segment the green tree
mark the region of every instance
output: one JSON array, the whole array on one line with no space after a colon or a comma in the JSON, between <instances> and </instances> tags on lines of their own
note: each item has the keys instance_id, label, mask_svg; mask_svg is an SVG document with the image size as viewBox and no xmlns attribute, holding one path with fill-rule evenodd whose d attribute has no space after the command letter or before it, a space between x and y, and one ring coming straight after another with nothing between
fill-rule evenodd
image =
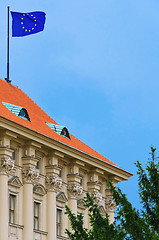
<instances>
[{"instance_id":1,"label":"green tree","mask_svg":"<svg viewBox=\"0 0 159 240\"><path fill-rule=\"evenodd\" d=\"M112 224L109 223L109 217L106 213L106 215L104 218L100 213L100 211L98 206L93 200L90 196L88 192L85 197L84 200L85 204L84 204L86 208L88 208L90 220L90 225L91 223L92 228L89 230L85 228L84 229L83 218L82 214L76 216L72 213L68 207L69 206L65 206L66 210L65 214L68 214L69 219L71 223L71 226L73 231L71 232L67 230L66 231L67 234L70 240L94 240L92 239L100 240L106 240L104 239L111 240L120 240L124 239L125 233L121 232L118 231L115 227L114 223Z\"/></svg>"},{"instance_id":2,"label":"green tree","mask_svg":"<svg viewBox=\"0 0 159 240\"><path fill-rule=\"evenodd\" d=\"M141 200L142 207L140 211L136 210L128 200L125 194L123 194L120 188L115 188L111 182L108 182L108 186L110 187L110 191L118 207L115 220L113 224L109 224L109 219L107 213L105 217L101 216L100 211L97 204L95 204L93 200L88 193L84 199L85 205L88 208L91 226L90 230L83 228L83 218L82 214L76 217L70 210L66 205L66 214L68 214L69 219L71 223L72 228L72 232L66 230L69 239L74 240L137 240L159 240L159 162L157 157L155 153L156 149L152 147L150 153L151 157L147 164L146 169L143 169L142 164L138 161L135 163L137 168L138 181L139 189L139 196Z\"/></svg>"}]
</instances>

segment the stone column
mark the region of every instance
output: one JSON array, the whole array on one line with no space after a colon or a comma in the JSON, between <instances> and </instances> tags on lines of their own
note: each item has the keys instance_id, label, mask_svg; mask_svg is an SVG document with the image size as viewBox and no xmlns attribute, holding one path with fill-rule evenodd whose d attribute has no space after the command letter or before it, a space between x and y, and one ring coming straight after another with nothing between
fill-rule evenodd
<instances>
[{"instance_id":1,"label":"stone column","mask_svg":"<svg viewBox=\"0 0 159 240\"><path fill-rule=\"evenodd\" d=\"M81 180L81 177L79 175L73 174L68 174L68 205L71 211L76 215L77 215L77 200L81 195L83 192L83 188L80 184ZM69 222L69 230L71 230L71 227Z\"/></svg>"},{"instance_id":2,"label":"stone column","mask_svg":"<svg viewBox=\"0 0 159 240\"><path fill-rule=\"evenodd\" d=\"M90 195L98 205L101 205L102 199L102 194L100 192L100 183L99 185L98 181L91 181L87 183L87 188ZM88 219L88 229L89 229L91 228L89 218ZM97 179L93 179L91 180L95 180Z\"/></svg>"},{"instance_id":3,"label":"stone column","mask_svg":"<svg viewBox=\"0 0 159 240\"><path fill-rule=\"evenodd\" d=\"M109 217L110 224L111 223L115 222L114 221L114 216L116 207L117 207L115 202L111 194L110 189L107 185L107 188L105 190L105 204L106 212L108 213ZM117 182L119 182L119 180L114 178L112 178L110 179L114 187L115 187Z\"/></svg>"},{"instance_id":4,"label":"stone column","mask_svg":"<svg viewBox=\"0 0 159 240\"><path fill-rule=\"evenodd\" d=\"M115 212L116 204L112 196L111 195L107 195L105 200L105 204L106 212L108 213L109 217L110 224L111 223L115 222L114 221L114 216Z\"/></svg>"},{"instance_id":5,"label":"stone column","mask_svg":"<svg viewBox=\"0 0 159 240\"><path fill-rule=\"evenodd\" d=\"M33 240L33 186L39 178L39 170L38 170L35 168L37 161L36 159L29 157L24 157L23 160L23 167L24 165L23 172L23 214L23 223L24 227L23 232L23 240Z\"/></svg>"},{"instance_id":6,"label":"stone column","mask_svg":"<svg viewBox=\"0 0 159 240\"><path fill-rule=\"evenodd\" d=\"M84 227L88 229L89 227L89 214L88 216L89 213L87 207L84 211Z\"/></svg>"},{"instance_id":7,"label":"stone column","mask_svg":"<svg viewBox=\"0 0 159 240\"><path fill-rule=\"evenodd\" d=\"M1 148L0 151L1 158L0 159L0 239L8 240L8 227L9 217L8 198L8 175L13 173L11 172L14 171L14 162L10 157L12 151L9 149L5 148Z\"/></svg>"},{"instance_id":8,"label":"stone column","mask_svg":"<svg viewBox=\"0 0 159 240\"><path fill-rule=\"evenodd\" d=\"M51 240L56 239L56 196L57 192L61 189L62 185L62 179L58 176L60 169L58 166L53 166L49 165L51 166L46 166L46 177L47 195L47 230L48 234L47 236L47 240Z\"/></svg>"},{"instance_id":9,"label":"stone column","mask_svg":"<svg viewBox=\"0 0 159 240\"><path fill-rule=\"evenodd\" d=\"M77 216L77 200L75 196L71 197L70 197L68 201L68 205L72 212L73 213Z\"/></svg>"}]
</instances>

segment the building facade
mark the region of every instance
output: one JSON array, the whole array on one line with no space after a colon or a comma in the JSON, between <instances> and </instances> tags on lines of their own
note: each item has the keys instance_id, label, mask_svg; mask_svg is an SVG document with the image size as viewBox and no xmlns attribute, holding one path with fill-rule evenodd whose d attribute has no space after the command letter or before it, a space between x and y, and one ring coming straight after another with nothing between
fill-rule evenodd
<instances>
[{"instance_id":1,"label":"building facade","mask_svg":"<svg viewBox=\"0 0 159 240\"><path fill-rule=\"evenodd\" d=\"M82 213L84 217L84 223L86 228L90 227L89 223L88 212L83 205L83 198L88 191L99 206L103 215L107 212L109 214L111 223L113 221L115 209L115 205L107 186L107 180L110 179L115 184L121 181L126 180L132 175L119 167L87 146L69 133L68 129L59 125L52 119L23 92L18 88L0 79L0 173L0 240L46 240L67 239L65 228L70 229L68 218L64 213L66 203L76 215Z\"/></svg>"}]
</instances>

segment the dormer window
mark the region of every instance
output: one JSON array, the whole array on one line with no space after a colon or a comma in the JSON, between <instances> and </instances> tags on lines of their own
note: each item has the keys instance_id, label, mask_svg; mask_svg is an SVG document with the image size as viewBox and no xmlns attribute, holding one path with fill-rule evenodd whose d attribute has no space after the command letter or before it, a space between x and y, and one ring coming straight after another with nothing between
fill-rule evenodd
<instances>
[{"instance_id":1,"label":"dormer window","mask_svg":"<svg viewBox=\"0 0 159 240\"><path fill-rule=\"evenodd\" d=\"M66 136L64 137L70 138L67 128L64 127L62 130L61 135Z\"/></svg>"},{"instance_id":2,"label":"dormer window","mask_svg":"<svg viewBox=\"0 0 159 240\"><path fill-rule=\"evenodd\" d=\"M55 124L50 123L46 122L47 125L53 130L60 135L61 135L69 139L70 139L70 136L68 131L66 127Z\"/></svg>"},{"instance_id":3,"label":"dormer window","mask_svg":"<svg viewBox=\"0 0 159 240\"><path fill-rule=\"evenodd\" d=\"M7 110L9 110L14 114L19 117L24 119L30 121L30 120L27 110L25 108L11 104L3 102L2 102L5 107L9 109Z\"/></svg>"},{"instance_id":4,"label":"dormer window","mask_svg":"<svg viewBox=\"0 0 159 240\"><path fill-rule=\"evenodd\" d=\"M21 109L19 115L19 116L26 117L26 111L23 109Z\"/></svg>"},{"instance_id":5,"label":"dormer window","mask_svg":"<svg viewBox=\"0 0 159 240\"><path fill-rule=\"evenodd\" d=\"M21 117L30 121L29 116L26 109L24 108L22 108L19 113L19 117Z\"/></svg>"}]
</instances>

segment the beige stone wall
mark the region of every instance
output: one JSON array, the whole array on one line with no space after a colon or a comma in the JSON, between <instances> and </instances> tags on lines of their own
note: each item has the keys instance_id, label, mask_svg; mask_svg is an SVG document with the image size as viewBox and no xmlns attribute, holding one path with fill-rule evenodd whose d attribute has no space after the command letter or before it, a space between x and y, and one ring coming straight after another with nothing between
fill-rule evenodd
<instances>
[{"instance_id":1,"label":"beige stone wall","mask_svg":"<svg viewBox=\"0 0 159 240\"><path fill-rule=\"evenodd\" d=\"M107 211L109 213L111 222L113 221L115 207L106 184L108 178L111 178L114 184L122 180L128 179L129 174L120 169L87 155L74 150L54 142L47 142L45 138L37 137L27 134L24 135L20 130L15 132L0 128L0 240L41 240L66 239L65 228L71 229L67 217L64 213L65 209L64 207L66 203L75 214L82 213L85 221L85 227L89 228L88 211L84 209L82 200L88 190L96 202L100 207L103 214ZM14 215L14 219L13 223L8 223L9 219L9 194L15 196ZM34 230L34 201L39 205L39 228ZM58 208L61 212L61 232L59 237L56 233L56 212Z\"/></svg>"}]
</instances>

